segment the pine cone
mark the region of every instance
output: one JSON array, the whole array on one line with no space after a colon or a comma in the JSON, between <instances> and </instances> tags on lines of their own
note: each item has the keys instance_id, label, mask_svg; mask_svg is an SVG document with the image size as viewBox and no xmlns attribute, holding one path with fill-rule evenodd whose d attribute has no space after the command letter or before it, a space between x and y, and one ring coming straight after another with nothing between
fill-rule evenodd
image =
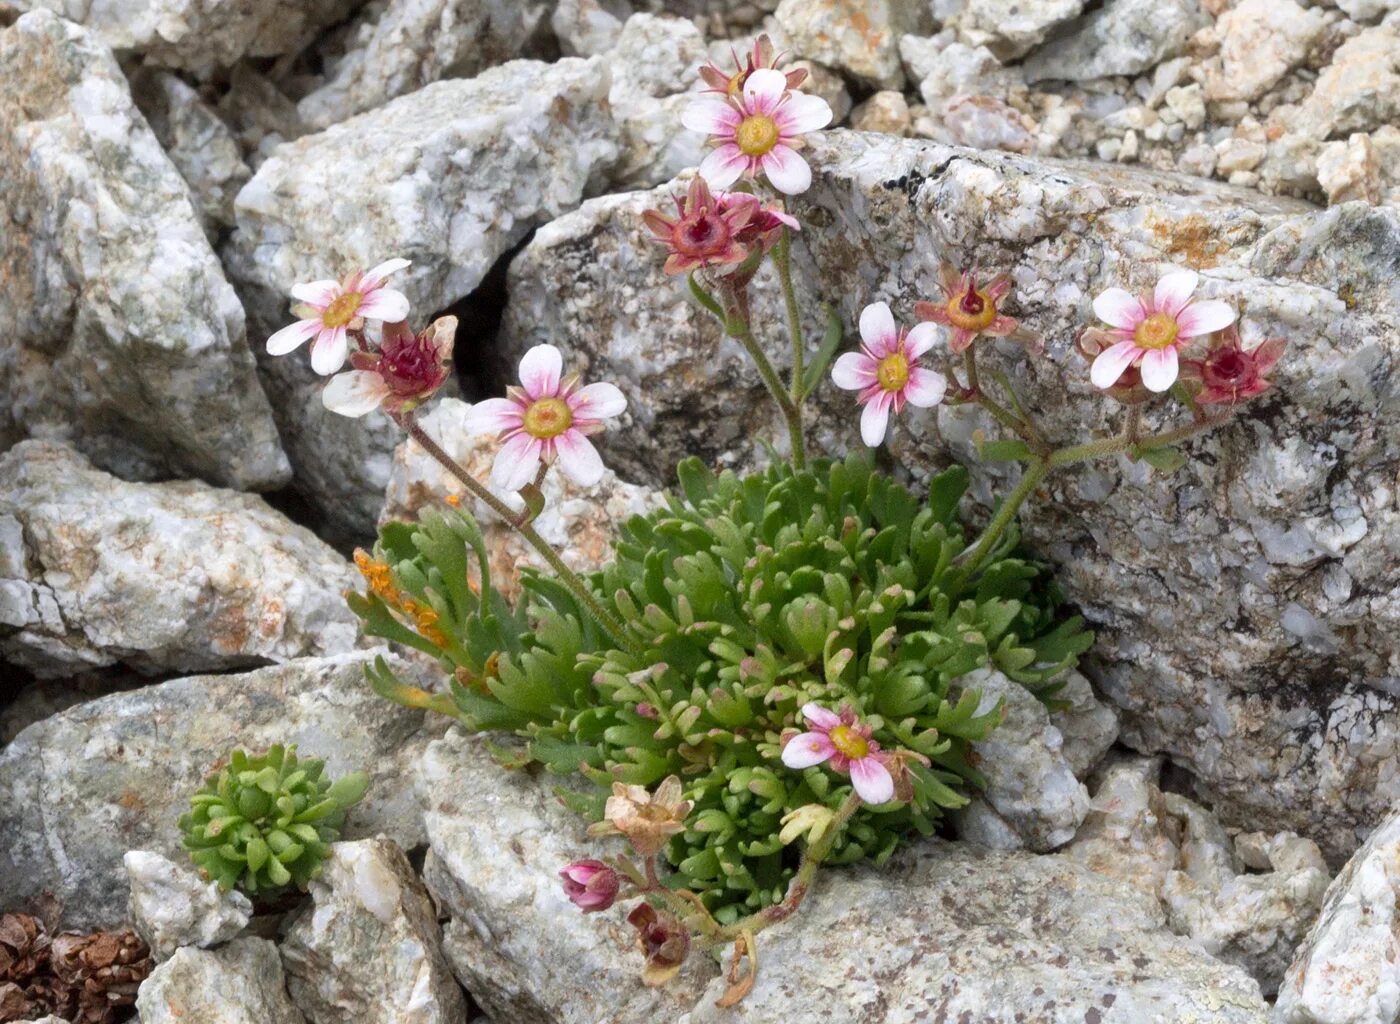
<instances>
[{"instance_id":1,"label":"pine cone","mask_svg":"<svg viewBox=\"0 0 1400 1024\"><path fill-rule=\"evenodd\" d=\"M27 980L45 968L48 961L50 941L47 931L42 921L28 914L20 913L7 913L0 917L0 983L13 982L22 987Z\"/></svg>"},{"instance_id":2,"label":"pine cone","mask_svg":"<svg viewBox=\"0 0 1400 1024\"><path fill-rule=\"evenodd\" d=\"M119 932L63 933L53 939L50 954L50 966L55 977L65 986L76 1002L76 1015L69 1018L76 1024L113 1024L126 1016L122 1011L134 1004L139 986L152 970L153 964L148 947L133 930Z\"/></svg>"}]
</instances>

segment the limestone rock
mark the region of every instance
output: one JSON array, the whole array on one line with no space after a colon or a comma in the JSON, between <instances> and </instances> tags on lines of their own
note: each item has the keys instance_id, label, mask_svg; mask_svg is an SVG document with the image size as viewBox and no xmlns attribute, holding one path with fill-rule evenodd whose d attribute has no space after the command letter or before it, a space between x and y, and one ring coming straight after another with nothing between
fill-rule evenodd
<instances>
[{"instance_id":1,"label":"limestone rock","mask_svg":"<svg viewBox=\"0 0 1400 1024\"><path fill-rule=\"evenodd\" d=\"M557 871L576 859L599 856L604 844L586 835L587 821L564 808L551 790L558 782L551 776L540 779L501 768L480 740L453 730L442 740L430 745L420 764L417 784L430 843L423 879L447 917L442 945L459 979L495 1024L591 1024L601 1021L679 1021L717 968L703 956L692 956L679 977L661 988L644 988L639 979L643 961L635 946L635 933L619 910L584 916L564 895Z\"/></svg>"},{"instance_id":2,"label":"limestone rock","mask_svg":"<svg viewBox=\"0 0 1400 1024\"><path fill-rule=\"evenodd\" d=\"M598 570L611 559L617 524L660 505L660 494L622 481L609 469L599 483L590 488L581 488L559 472L550 472L541 488L546 507L532 525L574 570L585 573ZM425 506L451 498L466 502L483 529L493 584L510 600L518 593L519 570L525 566L548 570L541 557L513 530L500 522L484 503L467 495L465 488L412 440L406 440L396 449L381 520L412 519ZM481 436L468 433L465 424L470 405L454 399L443 399L420 421L426 431L478 480L487 481L497 447ZM515 494L503 498L514 508L523 508L523 501Z\"/></svg>"},{"instance_id":3,"label":"limestone rock","mask_svg":"<svg viewBox=\"0 0 1400 1024\"><path fill-rule=\"evenodd\" d=\"M1024 64L1025 81L1032 83L1049 79L1064 79L1083 82L1115 75L1138 74L1182 53L1190 36L1209 22L1196 0L1108 0L1103 6L1080 19L1068 32L1036 51Z\"/></svg>"},{"instance_id":4,"label":"limestone rock","mask_svg":"<svg viewBox=\"0 0 1400 1024\"><path fill-rule=\"evenodd\" d=\"M1087 678L1077 671L1069 671L1053 697L1069 706L1050 713L1050 723L1062 736L1061 752L1076 778L1083 780L1097 767L1118 737L1118 719L1113 707L1098 700Z\"/></svg>"},{"instance_id":5,"label":"limestone rock","mask_svg":"<svg viewBox=\"0 0 1400 1024\"><path fill-rule=\"evenodd\" d=\"M612 48L621 32L623 22L631 11L627 0L558 0L550 16L550 26L565 56L589 57L604 53Z\"/></svg>"},{"instance_id":6,"label":"limestone rock","mask_svg":"<svg viewBox=\"0 0 1400 1024\"><path fill-rule=\"evenodd\" d=\"M281 951L291 997L312 1024L339 1024L346 1021L382 1022L386 1024L461 1024L466 1018L466 1003L439 946L439 931L434 908L402 850L392 840L381 838L335 843L320 878L310 883L311 902L286 926Z\"/></svg>"},{"instance_id":7,"label":"limestone rock","mask_svg":"<svg viewBox=\"0 0 1400 1024\"><path fill-rule=\"evenodd\" d=\"M325 84L299 101L298 110L305 123L313 130L324 128L445 78L470 78L486 68L518 57L546 15L548 4L540 0L389 0L388 5L361 14L352 30L353 46L335 65Z\"/></svg>"},{"instance_id":8,"label":"limestone rock","mask_svg":"<svg viewBox=\"0 0 1400 1024\"><path fill-rule=\"evenodd\" d=\"M1396 965L1400 958L1400 842L1400 814L1390 814L1358 850L1326 892L1320 915L1305 941L1299 947L1278 995L1274 1018L1275 1024L1378 1024L1395 1020L1400 1014L1400 986L1396 982Z\"/></svg>"},{"instance_id":9,"label":"limestone rock","mask_svg":"<svg viewBox=\"0 0 1400 1024\"><path fill-rule=\"evenodd\" d=\"M412 268L395 277L421 319L463 298L477 286L495 261L540 222L572 208L618 156L617 129L606 103L611 77L605 59L567 59L549 65L517 60L470 79L437 82L375 110L277 148L237 198L238 227L224 255L249 307L256 348L288 319L289 291L294 283L337 276L397 255L413 260ZM361 537L373 527L398 431L378 412L354 423L324 410L318 397L321 384L301 354L263 361L263 373L304 492L334 528ZM374 138L376 159L363 159L363 139Z\"/></svg>"},{"instance_id":10,"label":"limestone rock","mask_svg":"<svg viewBox=\"0 0 1400 1024\"><path fill-rule=\"evenodd\" d=\"M1335 53L1331 63L1319 74L1312 92L1300 107L1294 129L1318 139L1326 139L1354 132L1363 132L1400 121L1400 20L1393 16L1380 25L1365 30L1346 41Z\"/></svg>"},{"instance_id":11,"label":"limestone rock","mask_svg":"<svg viewBox=\"0 0 1400 1024\"><path fill-rule=\"evenodd\" d=\"M111 0L99 3L64 0L14 0L20 9L37 10L46 9L79 22L115 51L139 53L150 64L190 71L205 77L246 57L268 57L299 52L321 29L344 19L354 8L358 0Z\"/></svg>"},{"instance_id":12,"label":"limestone rock","mask_svg":"<svg viewBox=\"0 0 1400 1024\"><path fill-rule=\"evenodd\" d=\"M246 343L243 311L202 231L186 185L131 99L125 79L110 52L89 32L46 11L28 13L0 34L0 63L6 70L0 116L0 162L8 169L0 185L0 218L7 224L0 245L0 385L0 420L34 434L69 436L93 458L125 476L196 475L243 489L272 488L286 482L288 467Z\"/></svg>"},{"instance_id":13,"label":"limestone rock","mask_svg":"<svg viewBox=\"0 0 1400 1024\"><path fill-rule=\"evenodd\" d=\"M1244 0L1220 16L1215 29L1221 37L1221 71L1207 79L1205 94L1208 100L1256 100L1277 83L1291 70L1301 64L1326 29L1327 19L1317 7L1304 8L1291 0Z\"/></svg>"},{"instance_id":14,"label":"limestone rock","mask_svg":"<svg viewBox=\"0 0 1400 1024\"><path fill-rule=\"evenodd\" d=\"M222 892L217 882L203 880L188 860L177 862L151 851L133 850L125 854L123 860L130 888L128 908L132 922L158 962L168 959L180 948L190 946L205 948L219 945L237 936L247 925L254 909L247 896L237 891Z\"/></svg>"},{"instance_id":15,"label":"limestone rock","mask_svg":"<svg viewBox=\"0 0 1400 1024\"><path fill-rule=\"evenodd\" d=\"M240 675L190 677L90 701L31 726L0 753L0 833L8 838L0 848L0 904L12 907L48 888L64 902L65 927L111 926L126 913L126 875L122 858L129 849L145 849L177 860L186 857L175 823L210 767L235 744L258 751L274 743L297 743L302 755L323 757L332 776L363 769L372 774L368 795L350 813L345 830L348 839L383 832L408 847L421 841L422 825L403 773L426 743L422 714L385 701L370 690L363 669L379 651L321 659L305 659ZM435 680L399 659L390 659L396 670L430 688Z\"/></svg>"},{"instance_id":16,"label":"limestone rock","mask_svg":"<svg viewBox=\"0 0 1400 1024\"><path fill-rule=\"evenodd\" d=\"M182 948L172 958L157 966L141 987L136 1001L141 1024L258 1024L305 1024L305 1019L287 996L281 963L275 944L265 939L250 936L236 940L217 950Z\"/></svg>"},{"instance_id":17,"label":"limestone rock","mask_svg":"<svg viewBox=\"0 0 1400 1024\"><path fill-rule=\"evenodd\" d=\"M127 483L95 469L71 448L54 442L26 441L0 458L0 654L42 676L58 676L119 663L147 673L210 671L347 651L356 646L358 626L341 593L356 580L349 562L307 530L292 523L257 496L219 489L194 481L153 484Z\"/></svg>"},{"instance_id":18,"label":"limestone rock","mask_svg":"<svg viewBox=\"0 0 1400 1024\"><path fill-rule=\"evenodd\" d=\"M754 989L735 1009L714 1006L726 983L717 979L686 1019L687 1024L776 1021L877 1020L906 1024L922 1021L1209 1021L1213 1024L1266 1021L1268 1011L1252 979L1165 931L1156 902L1122 882L1103 878L1060 858L982 850L930 840L905 847L883 868L827 869L796 916L759 936L760 967Z\"/></svg>"},{"instance_id":19,"label":"limestone rock","mask_svg":"<svg viewBox=\"0 0 1400 1024\"><path fill-rule=\"evenodd\" d=\"M160 69L144 68L132 80L133 96L160 143L184 179L207 232L211 234L233 225L234 197L251 175L232 130L195 90L176 75Z\"/></svg>"},{"instance_id":20,"label":"limestone rock","mask_svg":"<svg viewBox=\"0 0 1400 1024\"><path fill-rule=\"evenodd\" d=\"M851 114L851 126L857 130L879 132L898 135L908 135L912 130L912 120L907 102L901 92L886 90L876 93L853 110Z\"/></svg>"},{"instance_id":21,"label":"limestone rock","mask_svg":"<svg viewBox=\"0 0 1400 1024\"><path fill-rule=\"evenodd\" d=\"M1318 182L1327 195L1329 205L1358 200L1379 204L1385 198L1387 179L1393 176L1400 179L1400 170L1381 158L1377 152L1371 135L1367 133L1354 133L1345 141L1328 142L1322 145L1317 162ZM1392 126L1386 126L1386 130L1396 132Z\"/></svg>"},{"instance_id":22,"label":"limestone rock","mask_svg":"<svg viewBox=\"0 0 1400 1024\"><path fill-rule=\"evenodd\" d=\"M1178 852L1164 796L1156 784L1161 772L1160 758L1118 757L1100 772L1089 815L1073 841L1060 854L1099 873L1122 879L1155 896L1159 896L1169 873L1175 869Z\"/></svg>"},{"instance_id":23,"label":"limestone rock","mask_svg":"<svg viewBox=\"0 0 1400 1024\"><path fill-rule=\"evenodd\" d=\"M1009 61L1023 56L1044 41L1058 26L1079 16L1084 6L1083 0L967 0L958 23L960 35L975 45L986 45L1002 60Z\"/></svg>"},{"instance_id":24,"label":"limestone rock","mask_svg":"<svg viewBox=\"0 0 1400 1024\"><path fill-rule=\"evenodd\" d=\"M905 82L898 49L899 35L928 28L927 6L915 0L783 0L773 15L793 55L825 64L877 89L900 89Z\"/></svg>"}]
</instances>

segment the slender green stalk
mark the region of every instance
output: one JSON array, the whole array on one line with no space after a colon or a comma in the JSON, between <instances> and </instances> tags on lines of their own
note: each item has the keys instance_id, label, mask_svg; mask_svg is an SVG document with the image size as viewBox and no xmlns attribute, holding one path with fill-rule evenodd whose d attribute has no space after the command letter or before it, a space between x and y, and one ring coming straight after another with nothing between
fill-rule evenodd
<instances>
[{"instance_id":1,"label":"slender green stalk","mask_svg":"<svg viewBox=\"0 0 1400 1024\"><path fill-rule=\"evenodd\" d=\"M784 226L773 252L773 257L785 303L792 356L792 368L789 392L794 404L798 404L800 412L801 390L804 372L805 347L802 339L799 307L791 273L790 246L790 229Z\"/></svg>"},{"instance_id":2,"label":"slender green stalk","mask_svg":"<svg viewBox=\"0 0 1400 1024\"><path fill-rule=\"evenodd\" d=\"M1048 457L1049 464L1056 468L1105 456L1136 450L1149 450L1166 446L1186 440L1222 425L1231 418L1230 413L1207 418L1184 427L1132 440L1126 434L1058 449Z\"/></svg>"},{"instance_id":3,"label":"slender green stalk","mask_svg":"<svg viewBox=\"0 0 1400 1024\"><path fill-rule=\"evenodd\" d=\"M403 417L401 423L410 436L441 465L500 518L524 538L545 560L588 613L616 644L635 653L636 647L629 639L623 626L603 608L586 584L562 559L550 544L529 523L474 478L433 439L410 414Z\"/></svg>"},{"instance_id":4,"label":"slender green stalk","mask_svg":"<svg viewBox=\"0 0 1400 1024\"><path fill-rule=\"evenodd\" d=\"M1052 461L1038 456L1027 467L1018 485L1004 501L982 532L973 548L962 556L958 574L949 589L955 592L973 576L1013 521L1020 508L1051 469Z\"/></svg>"},{"instance_id":5,"label":"slender green stalk","mask_svg":"<svg viewBox=\"0 0 1400 1024\"><path fill-rule=\"evenodd\" d=\"M1025 408L1007 374L1001 370L994 370L990 374L1007 395L1015 414L1025 426L1029 433L1043 444L1044 440L1039 428Z\"/></svg>"},{"instance_id":6,"label":"slender green stalk","mask_svg":"<svg viewBox=\"0 0 1400 1024\"><path fill-rule=\"evenodd\" d=\"M1034 429L1023 417L1015 415L990 396L981 386L974 344L964 351L964 368L967 380L967 389L971 395L971 400L982 407L1003 425L1018 435L1036 454L1044 456L1050 451L1049 447ZM1014 392L1009 388L1009 381L1004 384L1016 405L1020 408Z\"/></svg>"},{"instance_id":7,"label":"slender green stalk","mask_svg":"<svg viewBox=\"0 0 1400 1024\"><path fill-rule=\"evenodd\" d=\"M776 371L759 344L746 317L738 315L732 317L731 328L734 335L740 342L753 360L765 385L777 403L785 419L790 438L793 466L799 470L805 468L805 447L800 410L784 387Z\"/></svg>"}]
</instances>

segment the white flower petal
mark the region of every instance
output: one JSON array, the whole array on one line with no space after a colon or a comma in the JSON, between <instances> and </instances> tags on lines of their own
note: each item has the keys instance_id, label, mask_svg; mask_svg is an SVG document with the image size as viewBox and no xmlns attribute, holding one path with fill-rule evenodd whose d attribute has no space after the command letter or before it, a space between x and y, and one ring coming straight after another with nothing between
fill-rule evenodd
<instances>
[{"instance_id":1,"label":"white flower petal","mask_svg":"<svg viewBox=\"0 0 1400 1024\"><path fill-rule=\"evenodd\" d=\"M778 105L787 89L786 75L772 68L761 68L752 72L746 80L743 89L745 107L751 114L771 114Z\"/></svg>"},{"instance_id":2,"label":"white flower petal","mask_svg":"<svg viewBox=\"0 0 1400 1024\"><path fill-rule=\"evenodd\" d=\"M742 116L734 107L724 100L712 95L698 99L689 105L682 113L681 122L688 129L710 135L732 137L736 126L741 122Z\"/></svg>"},{"instance_id":3,"label":"white flower petal","mask_svg":"<svg viewBox=\"0 0 1400 1024\"><path fill-rule=\"evenodd\" d=\"M389 323L403 322L408 316L410 305L406 296L394 289L382 288L373 291L365 296L357 310L357 315L367 318Z\"/></svg>"},{"instance_id":4,"label":"white flower petal","mask_svg":"<svg viewBox=\"0 0 1400 1024\"><path fill-rule=\"evenodd\" d=\"M591 487L603 477L604 465L596 449L583 433L576 429L569 429L554 439L558 462L561 468L574 482L583 487Z\"/></svg>"},{"instance_id":5,"label":"white flower petal","mask_svg":"<svg viewBox=\"0 0 1400 1024\"><path fill-rule=\"evenodd\" d=\"M626 409L627 401L620 389L612 383L600 382L582 387L567 399L567 403L577 419L581 420L598 421L620 415Z\"/></svg>"},{"instance_id":6,"label":"white flower petal","mask_svg":"<svg viewBox=\"0 0 1400 1024\"><path fill-rule=\"evenodd\" d=\"M783 762L787 767L800 770L827 761L835 752L835 748L826 734L817 732L809 732L796 735L783 746L781 757Z\"/></svg>"},{"instance_id":7,"label":"white flower petal","mask_svg":"<svg viewBox=\"0 0 1400 1024\"><path fill-rule=\"evenodd\" d=\"M1165 348L1146 352L1140 365L1140 370L1143 383L1148 390L1159 393L1169 390L1177 378L1179 367L1177 348L1169 346Z\"/></svg>"},{"instance_id":8,"label":"white flower petal","mask_svg":"<svg viewBox=\"0 0 1400 1024\"><path fill-rule=\"evenodd\" d=\"M878 365L874 360L862 352L848 352L838 358L832 368L831 374L833 382L840 388L847 390L862 390L876 382Z\"/></svg>"},{"instance_id":9,"label":"white flower petal","mask_svg":"<svg viewBox=\"0 0 1400 1024\"><path fill-rule=\"evenodd\" d=\"M291 295L300 302L304 302L314 306L323 308L340 295L341 289L339 282L332 280L321 280L312 282L294 285L291 289Z\"/></svg>"},{"instance_id":10,"label":"white flower petal","mask_svg":"<svg viewBox=\"0 0 1400 1024\"><path fill-rule=\"evenodd\" d=\"M539 469L544 442L525 433L520 433L506 441L494 460L491 476L491 485L497 490L515 492L532 482Z\"/></svg>"},{"instance_id":11,"label":"white flower petal","mask_svg":"<svg viewBox=\"0 0 1400 1024\"><path fill-rule=\"evenodd\" d=\"M354 370L333 376L323 389L321 395L323 405L332 412L351 417L361 417L378 408L390 393L390 389L378 373L367 370Z\"/></svg>"},{"instance_id":12,"label":"white flower petal","mask_svg":"<svg viewBox=\"0 0 1400 1024\"><path fill-rule=\"evenodd\" d=\"M935 346L940 334L939 325L933 322L923 321L911 328L906 337L909 359L917 359Z\"/></svg>"},{"instance_id":13,"label":"white flower petal","mask_svg":"<svg viewBox=\"0 0 1400 1024\"><path fill-rule=\"evenodd\" d=\"M519 428L523 422L523 411L517 403L503 398L492 398L476 403L467 411L464 422L464 426L468 433L496 433Z\"/></svg>"},{"instance_id":14,"label":"white flower petal","mask_svg":"<svg viewBox=\"0 0 1400 1024\"><path fill-rule=\"evenodd\" d=\"M360 284L366 291L372 290L381 285L388 276L411 265L411 261L401 258L394 258L385 261L369 270L362 278Z\"/></svg>"},{"instance_id":15,"label":"white flower petal","mask_svg":"<svg viewBox=\"0 0 1400 1024\"><path fill-rule=\"evenodd\" d=\"M1181 338L1189 339L1224 329L1234 322L1237 314L1233 306L1220 300L1205 300L1189 304L1178 314L1177 319Z\"/></svg>"},{"instance_id":16,"label":"white flower petal","mask_svg":"<svg viewBox=\"0 0 1400 1024\"><path fill-rule=\"evenodd\" d=\"M722 190L736 182L748 167L749 160L735 144L729 143L718 147L709 153L699 165L698 172L712 189Z\"/></svg>"},{"instance_id":17,"label":"white flower petal","mask_svg":"<svg viewBox=\"0 0 1400 1024\"><path fill-rule=\"evenodd\" d=\"M562 355L554 345L542 344L533 347L524 354L519 365L520 384L531 399L536 399L555 396L558 390L562 369Z\"/></svg>"},{"instance_id":18,"label":"white flower petal","mask_svg":"<svg viewBox=\"0 0 1400 1024\"><path fill-rule=\"evenodd\" d=\"M894 797L893 779L886 767L873 757L868 756L851 762L849 769L854 789L861 800L870 805L884 804Z\"/></svg>"},{"instance_id":19,"label":"white flower petal","mask_svg":"<svg viewBox=\"0 0 1400 1024\"><path fill-rule=\"evenodd\" d=\"M809 724L823 730L830 730L842 724L838 714L814 702L810 702L803 705L801 710L805 721Z\"/></svg>"},{"instance_id":20,"label":"white flower petal","mask_svg":"<svg viewBox=\"0 0 1400 1024\"><path fill-rule=\"evenodd\" d=\"M897 335L896 325L890 308L886 302L876 302L868 305L862 310L859 320L859 332L863 342L873 350L883 353L892 350L891 342Z\"/></svg>"},{"instance_id":21,"label":"white flower petal","mask_svg":"<svg viewBox=\"0 0 1400 1024\"><path fill-rule=\"evenodd\" d=\"M864 443L869 447L878 447L883 441L886 433L891 403L885 393L874 397L865 405L861 419L861 432Z\"/></svg>"},{"instance_id":22,"label":"white flower petal","mask_svg":"<svg viewBox=\"0 0 1400 1024\"><path fill-rule=\"evenodd\" d=\"M799 92L794 92L775 114L774 120L782 135L788 137L799 135L825 128L832 121L833 113L826 101L817 96Z\"/></svg>"},{"instance_id":23,"label":"white flower petal","mask_svg":"<svg viewBox=\"0 0 1400 1024\"><path fill-rule=\"evenodd\" d=\"M290 353L319 333L322 327L321 320L301 320L279 330L267 339L266 349L269 354L278 356Z\"/></svg>"},{"instance_id":24,"label":"white flower petal","mask_svg":"<svg viewBox=\"0 0 1400 1024\"><path fill-rule=\"evenodd\" d=\"M941 402L946 392L947 382L942 374L932 370L917 367L910 370L909 380L904 390L904 398L912 405L923 408L935 406Z\"/></svg>"},{"instance_id":25,"label":"white flower petal","mask_svg":"<svg viewBox=\"0 0 1400 1024\"><path fill-rule=\"evenodd\" d=\"M1109 288L1093 300L1094 313L1103 321L1115 327L1129 330L1134 329L1146 318L1147 314L1138 298L1121 288Z\"/></svg>"},{"instance_id":26,"label":"white flower petal","mask_svg":"<svg viewBox=\"0 0 1400 1024\"><path fill-rule=\"evenodd\" d=\"M774 188L787 195L796 195L806 191L810 187L812 178L811 169L805 160L794 149L784 144L780 143L760 158L760 164L765 175Z\"/></svg>"},{"instance_id":27,"label":"white flower petal","mask_svg":"<svg viewBox=\"0 0 1400 1024\"><path fill-rule=\"evenodd\" d=\"M1191 295L1199 283L1199 275L1189 270L1181 270L1168 273L1159 280L1154 290L1153 303L1156 312L1163 312L1174 317L1190 300Z\"/></svg>"},{"instance_id":28,"label":"white flower petal","mask_svg":"<svg viewBox=\"0 0 1400 1024\"><path fill-rule=\"evenodd\" d=\"M348 355L348 345L347 330L343 325L332 329L326 328L321 330L311 346L311 366L316 373L325 376L336 373L342 368Z\"/></svg>"},{"instance_id":29,"label":"white flower petal","mask_svg":"<svg viewBox=\"0 0 1400 1024\"><path fill-rule=\"evenodd\" d=\"M1095 359L1091 367L1091 381L1096 388L1105 389L1113 386L1127 368L1143 351L1133 340L1123 340L1100 353Z\"/></svg>"}]
</instances>

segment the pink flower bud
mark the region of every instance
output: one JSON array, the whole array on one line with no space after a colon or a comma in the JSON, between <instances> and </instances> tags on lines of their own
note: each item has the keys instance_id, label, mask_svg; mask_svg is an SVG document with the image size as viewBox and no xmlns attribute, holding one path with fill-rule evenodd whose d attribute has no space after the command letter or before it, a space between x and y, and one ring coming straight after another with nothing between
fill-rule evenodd
<instances>
[{"instance_id":1,"label":"pink flower bud","mask_svg":"<svg viewBox=\"0 0 1400 1024\"><path fill-rule=\"evenodd\" d=\"M593 859L588 859L572 863L560 871L565 893L573 903L586 913L606 910L613 905L620 887L620 878L615 870L603 862Z\"/></svg>"}]
</instances>

